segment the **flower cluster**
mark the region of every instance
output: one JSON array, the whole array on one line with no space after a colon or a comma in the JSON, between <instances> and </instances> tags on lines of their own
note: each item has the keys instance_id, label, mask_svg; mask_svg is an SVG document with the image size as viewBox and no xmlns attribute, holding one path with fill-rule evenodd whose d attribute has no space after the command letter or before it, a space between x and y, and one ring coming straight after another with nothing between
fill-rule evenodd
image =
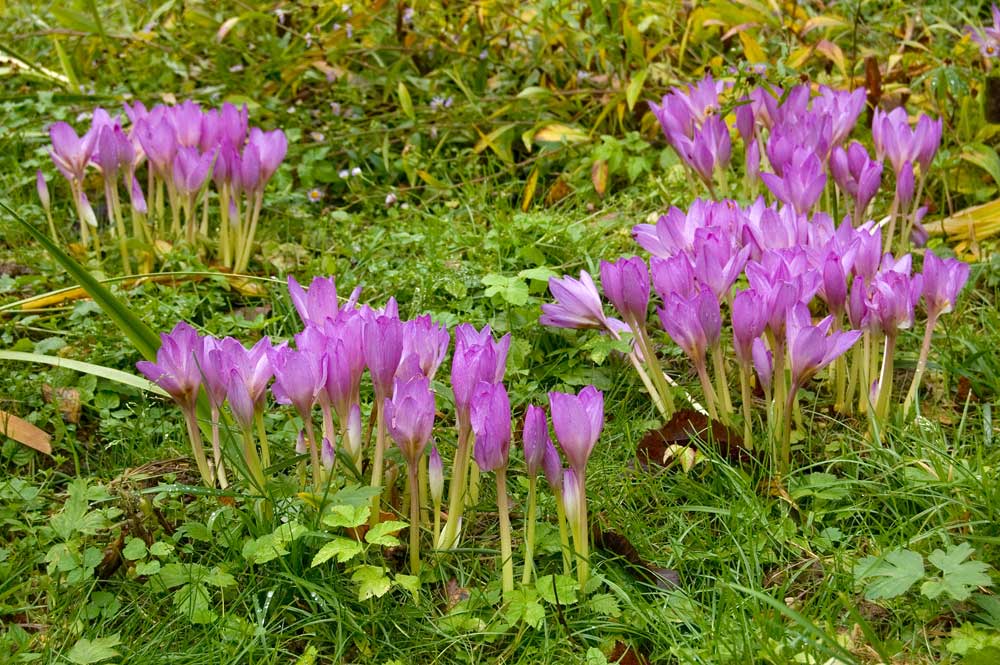
<instances>
[{"instance_id":1,"label":"flower cluster","mask_svg":"<svg viewBox=\"0 0 1000 665\"><path fill-rule=\"evenodd\" d=\"M981 55L986 58L995 58L1000 56L1000 9L995 3L991 7L991 11L993 23L991 27L985 27L980 30L971 26L966 26L965 31L970 37L979 47Z\"/></svg>"},{"instance_id":2,"label":"flower cluster","mask_svg":"<svg viewBox=\"0 0 1000 665\"><path fill-rule=\"evenodd\" d=\"M218 339L201 335L183 321L163 337L155 362L140 362L137 369L169 393L185 415L195 459L206 486L227 485L225 457L259 490L267 487L271 455L263 420L268 390L277 404L291 405L301 421L298 452L309 457L314 491L319 496L334 476L339 456L352 474L362 473L367 452L371 487L382 490L389 439L396 444L407 467L410 504L410 551L412 572L419 571L420 507L429 497L435 512L434 542L444 550L457 546L464 509L475 501L481 471L495 473L501 523L504 590L513 590L513 564L506 482L512 436L511 404L503 381L511 336L495 340L489 326L477 331L470 323L457 325L450 371L458 440L452 467L447 518L443 530L438 516L444 493L444 465L436 446L425 456L432 438L437 410L432 383L448 354L451 334L427 315L403 321L392 297L381 310L359 303L360 288L341 303L333 278L315 278L307 290L289 277L289 293L304 327L290 343L273 344L266 336L249 349L233 338ZM534 480L542 469L557 496L565 546L569 547L566 520L575 542L581 585L587 577L586 464L603 427L603 395L591 386L576 394L550 393L550 405L556 437L571 467L564 474L559 454L550 441L544 410L528 406L524 436L525 456L534 500ZM198 423L197 399L203 387L211 410L212 454L206 456ZM240 450L225 450L220 435L222 410L226 405L244 441ZM534 503L527 527L525 577L532 571ZM375 440L366 445L362 424L362 408L367 407L375 422ZM372 501L372 525L381 518L380 491ZM367 370L373 399L364 404L362 385ZM313 420L318 406L322 424L318 433Z\"/></svg>"},{"instance_id":3,"label":"flower cluster","mask_svg":"<svg viewBox=\"0 0 1000 665\"><path fill-rule=\"evenodd\" d=\"M912 255L894 256L890 250L897 217L914 227L924 213L916 207L901 215L917 199L941 136L941 124L924 116L911 129L905 111L876 112L873 132L875 160L858 141L843 147L864 105L864 91L843 92L821 87L815 96L808 86L798 86L783 96L774 90L755 89L735 107L735 128L745 142L748 188L763 182L776 200L770 203L761 195L745 207L733 200L694 200L687 210L672 208L654 224L635 225L632 237L650 255L649 262L638 256L600 263L600 279L604 295L622 319L606 316L595 282L588 273L549 280L555 303L542 306L542 324L566 328L596 328L615 338L629 332L633 347L628 356L664 418L673 413L673 381L664 375L646 325L651 293L658 295L657 317L664 331L687 355L699 375L706 413L730 424L742 419L747 445L753 445L752 389L754 380L764 392L776 471L788 471L792 418L799 389L830 365L835 405L843 412L872 410L876 422L885 422L891 402L893 358L898 331L913 325L917 303L923 298L928 315L924 352L905 407L911 406L926 360L931 332L940 313L951 308L968 276L968 265L926 252L923 275L912 272ZM668 139L688 167L715 193L731 157L730 133L720 113L723 85L708 78L684 90L676 89L652 107ZM881 184L883 159L889 161L896 180L887 235L865 215ZM817 205L823 196L850 200L852 212L838 224ZM731 363L738 369L743 414L734 412L729 377ZM849 368L844 353L855 347ZM920 173L914 197L914 168Z\"/></svg>"},{"instance_id":4,"label":"flower cluster","mask_svg":"<svg viewBox=\"0 0 1000 665\"><path fill-rule=\"evenodd\" d=\"M148 110L141 102L124 106L127 128L121 116L112 116L103 108L94 109L89 128L80 136L66 122L57 122L49 127L52 160L70 185L72 200L81 223L81 243L88 248L92 238L98 249L100 237L96 216L84 190L88 170L94 166L102 177L104 194L126 273L131 270L128 235L118 188L123 186L130 202L132 239L151 249L145 253L147 268L158 240L184 240L191 244L209 236L210 183L214 185L220 209L217 236L219 257L224 265L239 272L247 269L266 186L286 155L287 141L281 129L268 132L248 125L248 111L226 103L219 109L204 110L191 100L175 106L157 105ZM43 177L39 174L40 197L48 213L48 191L42 197ZM145 191L139 169L146 164Z\"/></svg>"}]
</instances>

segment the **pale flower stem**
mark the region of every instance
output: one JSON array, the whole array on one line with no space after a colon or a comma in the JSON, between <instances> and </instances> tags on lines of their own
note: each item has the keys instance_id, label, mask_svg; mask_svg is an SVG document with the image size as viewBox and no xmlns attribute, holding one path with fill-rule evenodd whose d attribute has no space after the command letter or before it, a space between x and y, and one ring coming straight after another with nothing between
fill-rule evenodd
<instances>
[{"instance_id":1,"label":"pale flower stem","mask_svg":"<svg viewBox=\"0 0 1000 665\"><path fill-rule=\"evenodd\" d=\"M703 357L700 361L696 362L696 367L705 397L708 414L712 420L718 420L718 414L716 404L716 397L705 366L705 360Z\"/></svg>"},{"instance_id":2,"label":"pale flower stem","mask_svg":"<svg viewBox=\"0 0 1000 665\"><path fill-rule=\"evenodd\" d=\"M925 331L917 364L913 379L904 400L903 407L903 412L904 418L909 417L910 412L915 404L922 378L926 370L933 335L933 331L936 325L937 315L934 314L928 317L925 326Z\"/></svg>"},{"instance_id":3,"label":"pale flower stem","mask_svg":"<svg viewBox=\"0 0 1000 665\"><path fill-rule=\"evenodd\" d=\"M892 378L894 362L894 351L896 338L896 334L886 334L884 342L884 351L881 371L880 376L875 411L876 418L880 424L884 424L888 414L888 408L892 391Z\"/></svg>"},{"instance_id":4,"label":"pale flower stem","mask_svg":"<svg viewBox=\"0 0 1000 665\"><path fill-rule=\"evenodd\" d=\"M381 492L383 477L384 455L386 428L383 408L376 398L375 407L377 411L376 430L376 441L372 467L371 487L381 490L371 500L371 513L369 519L369 527L374 527L379 523L381 512Z\"/></svg>"},{"instance_id":5,"label":"pale flower stem","mask_svg":"<svg viewBox=\"0 0 1000 665\"><path fill-rule=\"evenodd\" d=\"M571 571L571 559L572 550L570 544L570 538L565 509L560 492L558 492L559 496L556 497L557 517L559 528L562 555L564 571L564 575L570 575Z\"/></svg>"},{"instance_id":6,"label":"pale flower stem","mask_svg":"<svg viewBox=\"0 0 1000 665\"><path fill-rule=\"evenodd\" d=\"M420 525L429 526L429 516L427 511L429 491L428 488L428 460L425 455L421 455L418 464L418 482L420 510Z\"/></svg>"},{"instance_id":7,"label":"pale flower stem","mask_svg":"<svg viewBox=\"0 0 1000 665\"><path fill-rule=\"evenodd\" d=\"M310 459L312 467L312 471L314 491L319 493L322 486L320 472L320 464L317 443L313 424L310 418L305 418L305 424L307 443L310 453Z\"/></svg>"},{"instance_id":8,"label":"pale flower stem","mask_svg":"<svg viewBox=\"0 0 1000 665\"><path fill-rule=\"evenodd\" d=\"M749 450L753 450L752 414L751 393L748 366L741 366L740 371L740 380L742 408L744 424L744 446Z\"/></svg>"},{"instance_id":9,"label":"pale flower stem","mask_svg":"<svg viewBox=\"0 0 1000 665\"><path fill-rule=\"evenodd\" d=\"M642 350L643 357L650 370L650 375L668 415L672 415L675 409L672 392L666 381L651 341L643 325L639 322L629 321L629 325Z\"/></svg>"},{"instance_id":10,"label":"pale flower stem","mask_svg":"<svg viewBox=\"0 0 1000 665\"><path fill-rule=\"evenodd\" d=\"M258 438L261 451L261 458L264 469L271 467L270 454L263 415L263 411L256 411L255 418Z\"/></svg>"},{"instance_id":11,"label":"pale flower stem","mask_svg":"<svg viewBox=\"0 0 1000 665\"><path fill-rule=\"evenodd\" d=\"M410 573L415 576L419 575L421 565L419 551L419 530L420 526L419 519L420 504L418 486L419 481L418 479L417 466L410 464L408 468L410 484L410 518L409 543Z\"/></svg>"},{"instance_id":12,"label":"pale flower stem","mask_svg":"<svg viewBox=\"0 0 1000 665\"><path fill-rule=\"evenodd\" d=\"M469 452L469 428L463 423L459 423L458 443L452 470L452 475L449 485L448 502L448 515L444 530L438 543L438 549L453 549L457 544L457 530L464 510L468 460Z\"/></svg>"},{"instance_id":13,"label":"pale flower stem","mask_svg":"<svg viewBox=\"0 0 1000 665\"><path fill-rule=\"evenodd\" d=\"M502 587L505 594L514 591L514 571L512 555L511 529L507 496L506 479L506 467L500 467L495 471L501 543L502 575Z\"/></svg>"},{"instance_id":14,"label":"pale flower stem","mask_svg":"<svg viewBox=\"0 0 1000 665\"><path fill-rule=\"evenodd\" d=\"M537 477L530 475L527 509L525 516L526 525L525 542L524 568L522 578L522 585L526 585L530 582L534 569L533 558L533 554L535 535L535 527Z\"/></svg>"},{"instance_id":15,"label":"pale flower stem","mask_svg":"<svg viewBox=\"0 0 1000 665\"><path fill-rule=\"evenodd\" d=\"M719 407L723 413L723 418L727 423L731 418L731 414L733 409L731 395L729 390L728 379L725 363L724 353L722 349L721 344L717 343L711 350L713 359L716 391L716 395L720 403Z\"/></svg>"},{"instance_id":16,"label":"pale flower stem","mask_svg":"<svg viewBox=\"0 0 1000 665\"><path fill-rule=\"evenodd\" d=\"M220 486L223 490L228 487L228 481L226 473L221 449L220 434L220 414L218 408L214 407L210 410L212 419L211 428L212 447L213 453L213 459Z\"/></svg>"},{"instance_id":17,"label":"pale flower stem","mask_svg":"<svg viewBox=\"0 0 1000 665\"><path fill-rule=\"evenodd\" d=\"M206 458L201 435L194 408L185 409L185 420L197 467L204 483L206 487L213 488L216 486Z\"/></svg>"},{"instance_id":18,"label":"pale flower stem","mask_svg":"<svg viewBox=\"0 0 1000 665\"><path fill-rule=\"evenodd\" d=\"M629 352L628 357L639 376L647 392L653 401L655 406L662 417L667 418L667 414L661 398L655 388L652 384L648 375L643 368L641 363L636 356L634 352Z\"/></svg>"},{"instance_id":19,"label":"pale flower stem","mask_svg":"<svg viewBox=\"0 0 1000 665\"><path fill-rule=\"evenodd\" d=\"M577 571L581 595L584 591L589 575L589 539L588 516L586 496L585 473L581 472L579 481L580 485L580 500L578 524L575 535L577 554L578 552Z\"/></svg>"}]
</instances>

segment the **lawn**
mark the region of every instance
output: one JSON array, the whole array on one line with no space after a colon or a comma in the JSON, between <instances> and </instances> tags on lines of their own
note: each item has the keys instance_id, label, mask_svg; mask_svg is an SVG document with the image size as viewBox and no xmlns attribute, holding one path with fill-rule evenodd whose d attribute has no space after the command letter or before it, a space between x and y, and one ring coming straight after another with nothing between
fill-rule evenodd
<instances>
[{"instance_id":1,"label":"lawn","mask_svg":"<svg viewBox=\"0 0 1000 665\"><path fill-rule=\"evenodd\" d=\"M5 4L0 64L0 662L91 663L1000 663L1000 489L993 409L1000 393L1000 157L999 12L986 3L575 2L162 2L75 0L55 5L27 0Z\"/></svg>"}]
</instances>

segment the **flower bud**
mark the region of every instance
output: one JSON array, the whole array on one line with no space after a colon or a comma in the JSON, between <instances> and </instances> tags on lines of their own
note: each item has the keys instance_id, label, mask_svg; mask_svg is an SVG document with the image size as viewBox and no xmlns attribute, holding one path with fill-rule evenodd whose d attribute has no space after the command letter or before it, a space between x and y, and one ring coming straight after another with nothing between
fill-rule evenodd
<instances>
[{"instance_id":1,"label":"flower bud","mask_svg":"<svg viewBox=\"0 0 1000 665\"><path fill-rule=\"evenodd\" d=\"M444 472L442 460L436 446L432 446L428 463L428 484L431 498L435 505L439 505L442 501L444 488Z\"/></svg>"}]
</instances>

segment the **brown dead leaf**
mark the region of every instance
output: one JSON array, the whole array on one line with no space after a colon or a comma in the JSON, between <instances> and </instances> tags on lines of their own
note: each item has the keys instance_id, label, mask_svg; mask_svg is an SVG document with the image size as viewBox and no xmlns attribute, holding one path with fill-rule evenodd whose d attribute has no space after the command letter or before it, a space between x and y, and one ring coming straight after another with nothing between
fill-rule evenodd
<instances>
[{"instance_id":1,"label":"brown dead leaf","mask_svg":"<svg viewBox=\"0 0 1000 665\"><path fill-rule=\"evenodd\" d=\"M60 387L54 388L49 384L46 383L42 385L42 395L45 403L54 403L65 421L76 424L80 422L81 408L81 400L79 391L75 388L71 387Z\"/></svg>"},{"instance_id":2,"label":"brown dead leaf","mask_svg":"<svg viewBox=\"0 0 1000 665\"><path fill-rule=\"evenodd\" d=\"M596 160L592 166L591 173L591 180L595 189L599 196L603 198L606 194L608 181L609 169L608 164L606 160Z\"/></svg>"},{"instance_id":3,"label":"brown dead leaf","mask_svg":"<svg viewBox=\"0 0 1000 665\"><path fill-rule=\"evenodd\" d=\"M33 449L48 455L52 454L50 435L34 425L18 417L0 410L0 432L14 440Z\"/></svg>"},{"instance_id":4,"label":"brown dead leaf","mask_svg":"<svg viewBox=\"0 0 1000 665\"><path fill-rule=\"evenodd\" d=\"M688 454L675 447L690 448L697 452L700 441L710 439L725 458L734 464L744 464L752 461L752 454L743 445L742 437L734 431L718 421L712 421L705 415L692 409L683 409L676 412L668 423L656 430L650 430L643 437L637 447L636 456L641 465L651 465L664 466L678 457L682 461Z\"/></svg>"},{"instance_id":5,"label":"brown dead leaf","mask_svg":"<svg viewBox=\"0 0 1000 665\"><path fill-rule=\"evenodd\" d=\"M450 611L459 603L470 598L470 594L469 589L459 585L456 578L451 578L445 583L446 607L446 611Z\"/></svg>"},{"instance_id":6,"label":"brown dead leaf","mask_svg":"<svg viewBox=\"0 0 1000 665\"><path fill-rule=\"evenodd\" d=\"M634 647L621 641L617 641L612 650L607 656L607 662L612 663L617 663L620 665L647 665L650 661L643 653L636 651Z\"/></svg>"},{"instance_id":7,"label":"brown dead leaf","mask_svg":"<svg viewBox=\"0 0 1000 665\"><path fill-rule=\"evenodd\" d=\"M548 191L545 201L546 205L550 206L565 198L574 192L561 176L556 181Z\"/></svg>"}]
</instances>

